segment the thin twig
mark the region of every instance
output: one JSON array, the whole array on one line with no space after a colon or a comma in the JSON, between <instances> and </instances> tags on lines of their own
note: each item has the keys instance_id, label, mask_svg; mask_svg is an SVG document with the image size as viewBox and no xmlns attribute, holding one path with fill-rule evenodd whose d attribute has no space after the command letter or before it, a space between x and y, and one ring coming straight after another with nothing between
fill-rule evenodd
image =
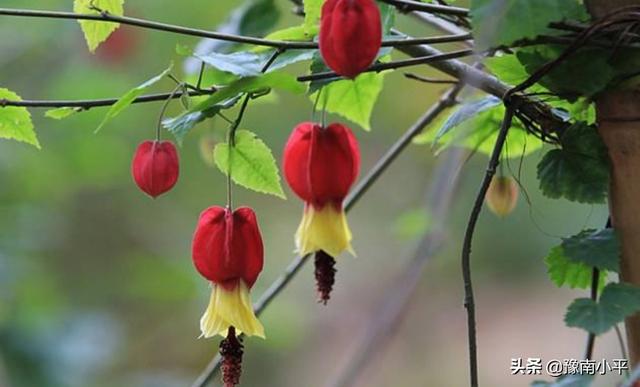
<instances>
[{"instance_id":1,"label":"thin twig","mask_svg":"<svg viewBox=\"0 0 640 387\"><path fill-rule=\"evenodd\" d=\"M442 79L427 77L412 73L404 73L403 75L408 79L410 79L425 83L436 84L454 84L458 83L458 81L453 79Z\"/></svg>"},{"instance_id":2,"label":"thin twig","mask_svg":"<svg viewBox=\"0 0 640 387\"><path fill-rule=\"evenodd\" d=\"M348 212L361 198L378 179L382 174L422 130L438 116L442 109L439 103L432 107L421 117L391 146L366 175L360 181L345 200L344 209ZM278 277L262 295L254 307L256 315L260 315L275 297L282 292L299 271L306 262L310 255L296 257L288 266L283 273ZM212 379L219 369L221 359L219 355L216 355L199 376L192 385L192 387L205 387Z\"/></svg>"},{"instance_id":3,"label":"thin twig","mask_svg":"<svg viewBox=\"0 0 640 387\"><path fill-rule=\"evenodd\" d=\"M469 356L470 386L475 387L479 386L478 376L477 347L475 309L475 303L473 291L471 271L471 251L472 241L475 229L485 198L488 188L492 179L495 174L509 129L511 125L516 107L510 103L506 105L505 114L492 152L490 160L469 218L465 233L462 251L461 263L464 282L464 305L467 311L468 344Z\"/></svg>"},{"instance_id":4,"label":"thin twig","mask_svg":"<svg viewBox=\"0 0 640 387\"><path fill-rule=\"evenodd\" d=\"M435 55L431 55L396 61L383 63L377 63L371 66L363 72L380 72L386 70L397 69L421 64L425 64L473 55L474 51L470 49L465 49L446 53L442 53ZM335 78L339 78L340 76L334 72L331 71L327 72L322 72L301 76L296 79L301 82L312 81Z\"/></svg>"},{"instance_id":5,"label":"thin twig","mask_svg":"<svg viewBox=\"0 0 640 387\"><path fill-rule=\"evenodd\" d=\"M142 28L204 38L262 46L286 49L318 49L318 43L314 42L273 40L211 31L181 26L138 18L114 15L107 12L92 14L79 14L71 12L5 8L0 8L0 15L22 17L85 20L104 22L114 22ZM421 44L431 44L470 40L471 36L467 33L447 36L441 36L418 38L414 41L405 39L386 41L381 44L386 47L403 46Z\"/></svg>"},{"instance_id":6,"label":"thin twig","mask_svg":"<svg viewBox=\"0 0 640 387\"><path fill-rule=\"evenodd\" d=\"M25 100L17 101L4 99L0 99L0 108L8 106L40 108L59 108L63 107L76 108L83 110L88 110L97 107L105 107L114 105L120 98L107 98L105 99L67 100ZM209 90L192 90L187 93L180 91L176 93L164 93L144 95L137 98L131 103L141 103L165 101L171 97L174 99L181 98L185 93L189 96L194 96L211 95L218 90L213 88Z\"/></svg>"}]
</instances>

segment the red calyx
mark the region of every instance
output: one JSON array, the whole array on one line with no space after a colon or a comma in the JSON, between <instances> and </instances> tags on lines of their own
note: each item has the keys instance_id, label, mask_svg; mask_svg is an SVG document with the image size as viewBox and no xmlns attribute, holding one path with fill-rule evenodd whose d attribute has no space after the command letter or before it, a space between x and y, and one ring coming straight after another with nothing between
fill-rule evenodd
<instances>
[{"instance_id":1,"label":"red calyx","mask_svg":"<svg viewBox=\"0 0 640 387\"><path fill-rule=\"evenodd\" d=\"M243 280L247 287L251 288L257 279L263 267L263 244L255 213L252 209L245 207L238 208L233 212L228 208L213 205L201 213L194 236L192 246L192 257L196 268L200 274L212 282L230 290L237 286L239 280Z\"/></svg>"},{"instance_id":2,"label":"red calyx","mask_svg":"<svg viewBox=\"0 0 640 387\"><path fill-rule=\"evenodd\" d=\"M304 201L313 205L317 208L321 208L330 202L339 208L358 175L360 166L360 154L357 140L349 128L336 122L325 128L311 122L304 122L295 127L285 147L283 161L285 177L292 190Z\"/></svg>"},{"instance_id":3,"label":"red calyx","mask_svg":"<svg viewBox=\"0 0 640 387\"><path fill-rule=\"evenodd\" d=\"M322 8L319 38L320 52L327 66L340 75L350 78L354 78L370 66L375 59L381 47L382 37L382 32L380 11L374 0L327 0Z\"/></svg>"},{"instance_id":4,"label":"red calyx","mask_svg":"<svg viewBox=\"0 0 640 387\"><path fill-rule=\"evenodd\" d=\"M179 160L176 148L172 142L166 141L153 141L147 140L140 144L136 150L132 164L132 171L133 177L136 183L141 190L154 198L170 190L176 184L179 174Z\"/></svg>"}]
</instances>

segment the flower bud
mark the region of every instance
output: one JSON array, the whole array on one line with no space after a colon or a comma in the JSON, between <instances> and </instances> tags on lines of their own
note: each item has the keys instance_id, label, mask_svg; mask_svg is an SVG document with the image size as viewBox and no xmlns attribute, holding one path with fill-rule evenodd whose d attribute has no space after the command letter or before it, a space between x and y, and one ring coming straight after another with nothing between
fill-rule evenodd
<instances>
[{"instance_id":1,"label":"flower bud","mask_svg":"<svg viewBox=\"0 0 640 387\"><path fill-rule=\"evenodd\" d=\"M323 250L334 258L346 249L353 252L350 244L351 235L343 209L343 202L359 173L360 161L360 154L357 141L350 129L343 125L336 123L324 128L309 121L298 125L293 131L285 147L283 160L285 177L292 190L305 202L304 216L296 234L296 242L299 254L307 254L315 251Z\"/></svg>"},{"instance_id":2,"label":"flower bud","mask_svg":"<svg viewBox=\"0 0 640 387\"><path fill-rule=\"evenodd\" d=\"M505 176L494 176L489 186L485 199L488 207L492 212L500 217L504 217L510 214L516 206L519 194L519 189L517 183L512 178Z\"/></svg>"},{"instance_id":3,"label":"flower bud","mask_svg":"<svg viewBox=\"0 0 640 387\"><path fill-rule=\"evenodd\" d=\"M369 67L374 61L380 49L382 40L382 32L380 11L374 0L327 0L322 7L319 40L320 52L327 66L338 74L348 78L354 78Z\"/></svg>"},{"instance_id":4,"label":"flower bud","mask_svg":"<svg viewBox=\"0 0 640 387\"><path fill-rule=\"evenodd\" d=\"M254 211L247 207L238 208L233 212L228 208L213 206L202 212L194 235L192 247L192 257L196 268L202 276L211 281L213 287L208 307L201 320L202 336L209 337L219 334L225 337L229 328L233 326L248 336L255 335L264 338L264 330L254 313L250 298L249 291L254 284L263 268L263 246L261 236Z\"/></svg>"},{"instance_id":5,"label":"flower bud","mask_svg":"<svg viewBox=\"0 0 640 387\"><path fill-rule=\"evenodd\" d=\"M140 144L135 153L132 164L132 171L133 177L136 183L141 190L154 198L168 191L176 184L179 174L179 158L175 147L172 142L166 141L151 141L147 140Z\"/></svg>"}]
</instances>

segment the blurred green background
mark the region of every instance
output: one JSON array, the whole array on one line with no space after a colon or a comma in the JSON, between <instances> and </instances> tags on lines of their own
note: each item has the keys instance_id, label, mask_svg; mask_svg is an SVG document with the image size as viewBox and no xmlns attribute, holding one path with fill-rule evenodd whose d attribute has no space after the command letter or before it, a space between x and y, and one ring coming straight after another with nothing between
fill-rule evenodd
<instances>
[{"instance_id":1,"label":"blurred green background","mask_svg":"<svg viewBox=\"0 0 640 387\"><path fill-rule=\"evenodd\" d=\"M58 122L43 117L44 109L31 110L43 150L10 141L0 141L0 387L125 386L188 386L217 351L218 340L199 339L198 321L206 305L209 287L193 268L190 257L191 236L200 210L225 201L225 178L205 161L200 151L224 136L225 122L211 119L189 134L181 150L181 177L176 189L154 201L138 191L130 176L130 162L137 143L153 137L160 104L143 104L128 109L97 135L93 131L107 110L98 108ZM437 162L429 146L412 146L400 157L349 215L358 258L341 257L334 295L328 307L316 304L312 268L307 266L262 316L268 340L247 339L243 386L325 386L342 372L369 322L380 317L380 300L398 284L394 282L411 258L420 231L430 219L424 209L427 187ZM542 258L559 237L579 232L584 226L601 227L606 219L606 208L575 205L543 198L536 185L535 166L542 155L539 151L523 160L522 181L531 203L521 198L515 213L503 220L484 212L478 225L473 256L477 299L481 378L487 386L525 386L535 377L510 375L510 358L580 359L586 337L580 330L563 327L563 313L572 298L587 293L556 288L547 278ZM176 44L195 46L199 39L129 28L120 31L125 44L90 55L76 21L0 18L0 87L10 88L26 99L70 99L116 97L175 62L177 75L184 76L182 58L175 54ZM380 346L356 386L458 386L467 383L466 318L462 304L462 285L458 262L462 232L487 159L479 154L465 164L451 215L441 227L447 231L446 248L431 260L415 296L387 346ZM363 152L363 171L367 170L392 142L437 99L444 88L408 80L399 72L386 76L385 89L376 106L371 133L355 128ZM287 201L236 188L236 203L254 206L259 217L266 248L266 268L252 292L255 301L293 257L293 235L303 207L289 190ZM311 117L312 104L306 97L281 93L275 101L252 104L242 126L257 133L279 156L292 126ZM127 1L126 14L212 30L239 4L231 0ZM71 0L1 0L2 6L71 11ZM595 359L620 357L615 336L610 332L597 341ZM406 16L398 16L397 27L420 37L436 33ZM280 27L300 24L288 1L276 0L281 10ZM153 91L169 91L173 84L163 80ZM425 67L410 70L428 76L439 76ZM597 385L611 385L614 378L600 378ZM299 75L307 70L303 65L290 68ZM169 111L178 112L178 102Z\"/></svg>"}]
</instances>

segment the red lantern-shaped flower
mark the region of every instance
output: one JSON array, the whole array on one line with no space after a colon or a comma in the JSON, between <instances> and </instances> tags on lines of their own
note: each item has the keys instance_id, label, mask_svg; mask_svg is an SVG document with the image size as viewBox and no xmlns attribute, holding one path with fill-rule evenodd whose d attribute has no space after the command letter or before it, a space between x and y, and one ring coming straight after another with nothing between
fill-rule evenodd
<instances>
[{"instance_id":1,"label":"red lantern-shaped flower","mask_svg":"<svg viewBox=\"0 0 640 387\"><path fill-rule=\"evenodd\" d=\"M305 201L304 216L296 234L296 242L299 253L304 255L316 251L322 250L334 257L347 250L353 253L350 243L352 236L347 223L343 208L343 202L350 188L355 181L359 172L360 156L357 140L349 128L338 123L334 123L325 128L315 123L305 122L295 128L286 145L284 152L284 169L286 180L294 192Z\"/></svg>"},{"instance_id":2,"label":"red lantern-shaped flower","mask_svg":"<svg viewBox=\"0 0 640 387\"><path fill-rule=\"evenodd\" d=\"M132 164L132 172L134 180L140 189L154 198L170 190L176 184L179 174L179 158L174 144L168 141L145 141L138 146Z\"/></svg>"},{"instance_id":3,"label":"red lantern-shaped flower","mask_svg":"<svg viewBox=\"0 0 640 387\"><path fill-rule=\"evenodd\" d=\"M353 78L366 69L373 63L381 47L382 37L381 18L379 9L374 0L327 0L322 7L319 37L320 52L327 66L338 74L349 78Z\"/></svg>"},{"instance_id":4,"label":"red lantern-shaped flower","mask_svg":"<svg viewBox=\"0 0 640 387\"><path fill-rule=\"evenodd\" d=\"M219 334L226 338L229 327L234 327L248 336L255 335L264 338L264 329L254 313L250 298L249 291L254 284L263 268L263 246L261 236L254 211L247 207L241 207L232 212L229 208L212 206L201 213L194 236L192 247L192 257L198 272L212 283L212 291L208 307L200 322L203 337L209 337Z\"/></svg>"}]
</instances>

